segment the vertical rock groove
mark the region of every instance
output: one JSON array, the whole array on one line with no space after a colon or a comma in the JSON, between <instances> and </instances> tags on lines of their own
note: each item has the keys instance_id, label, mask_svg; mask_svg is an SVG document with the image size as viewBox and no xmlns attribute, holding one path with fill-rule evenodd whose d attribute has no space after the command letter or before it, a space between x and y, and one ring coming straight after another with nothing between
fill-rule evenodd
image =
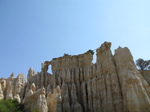
<instances>
[{"instance_id":1,"label":"vertical rock groove","mask_svg":"<svg viewBox=\"0 0 150 112\"><path fill-rule=\"evenodd\" d=\"M111 43L105 42L96 50L97 54L97 60L95 64L92 63L93 58L93 54L89 51L83 54L75 55L66 55L62 57L52 59L51 61L46 61L42 63L42 67L41 72L35 72L31 67L28 72L27 83L23 74L19 74L17 78L15 78L13 73L8 79L0 78L0 99L17 99L21 103L25 104L25 110L28 111L32 109L38 109L42 112L150 112L150 93L149 78L146 74L150 72L142 71L138 71L133 61L133 58L128 48L123 48L119 47L115 52L114 57L112 54L110 49L111 47ZM52 66L52 74L47 72L49 64Z\"/></svg>"}]
</instances>

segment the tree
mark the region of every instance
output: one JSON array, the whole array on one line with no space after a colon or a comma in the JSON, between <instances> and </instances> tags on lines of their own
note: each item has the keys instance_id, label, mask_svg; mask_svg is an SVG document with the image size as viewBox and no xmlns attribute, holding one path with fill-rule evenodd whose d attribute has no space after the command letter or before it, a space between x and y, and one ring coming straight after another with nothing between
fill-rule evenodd
<instances>
[{"instance_id":1,"label":"tree","mask_svg":"<svg viewBox=\"0 0 150 112\"><path fill-rule=\"evenodd\" d=\"M136 60L136 65L142 70L146 70L150 69L150 60L143 60L142 58L138 58L140 59Z\"/></svg>"}]
</instances>

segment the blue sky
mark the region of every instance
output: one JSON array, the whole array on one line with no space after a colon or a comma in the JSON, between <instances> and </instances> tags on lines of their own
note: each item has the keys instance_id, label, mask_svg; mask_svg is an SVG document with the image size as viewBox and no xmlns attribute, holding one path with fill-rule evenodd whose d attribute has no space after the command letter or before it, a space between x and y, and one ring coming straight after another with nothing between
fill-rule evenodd
<instances>
[{"instance_id":1,"label":"blue sky","mask_svg":"<svg viewBox=\"0 0 150 112\"><path fill-rule=\"evenodd\" d=\"M133 55L134 59L142 58L146 60L150 58L149 46L150 44L150 0L0 0L0 77L9 77L12 72L14 72L16 77L20 73L24 73L26 77L29 67L33 67L35 71L41 71L41 63L47 60L51 60L53 58L59 57L66 53L73 55L75 55L83 53L90 49L95 49L99 47L104 41L112 42L112 51L113 51L120 46L129 48Z\"/></svg>"}]
</instances>

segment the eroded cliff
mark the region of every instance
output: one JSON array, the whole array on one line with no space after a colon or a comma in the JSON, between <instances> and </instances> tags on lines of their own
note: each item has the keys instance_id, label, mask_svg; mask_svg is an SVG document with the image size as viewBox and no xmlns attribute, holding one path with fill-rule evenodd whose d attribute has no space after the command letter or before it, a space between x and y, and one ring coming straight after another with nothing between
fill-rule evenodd
<instances>
[{"instance_id":1,"label":"eroded cliff","mask_svg":"<svg viewBox=\"0 0 150 112\"><path fill-rule=\"evenodd\" d=\"M92 53L89 51L83 54L77 55L67 55L59 58L55 58L50 61L45 61L42 65L42 71L37 73L31 68L29 69L28 74L28 81L26 82L23 74L19 74L17 78L13 78L13 73L8 79L0 78L0 99L16 98L19 102L24 104L26 110L37 109L43 112L150 112L150 88L147 82L143 77L136 67L134 63L133 58L128 48L119 48L115 50L115 54L113 56L110 49L111 47L111 43L105 42L96 50L97 54L97 60L95 64L92 63L93 57ZM52 66L52 74L47 72L49 64Z\"/></svg>"}]
</instances>

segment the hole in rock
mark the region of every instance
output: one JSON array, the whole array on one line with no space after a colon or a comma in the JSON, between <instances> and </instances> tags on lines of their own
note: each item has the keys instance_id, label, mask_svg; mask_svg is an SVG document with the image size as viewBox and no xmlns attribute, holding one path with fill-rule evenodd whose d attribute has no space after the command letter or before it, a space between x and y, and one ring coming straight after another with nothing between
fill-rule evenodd
<instances>
[{"instance_id":1,"label":"hole in rock","mask_svg":"<svg viewBox=\"0 0 150 112\"><path fill-rule=\"evenodd\" d=\"M52 66L50 64L48 67L48 71L46 71L52 75Z\"/></svg>"}]
</instances>

